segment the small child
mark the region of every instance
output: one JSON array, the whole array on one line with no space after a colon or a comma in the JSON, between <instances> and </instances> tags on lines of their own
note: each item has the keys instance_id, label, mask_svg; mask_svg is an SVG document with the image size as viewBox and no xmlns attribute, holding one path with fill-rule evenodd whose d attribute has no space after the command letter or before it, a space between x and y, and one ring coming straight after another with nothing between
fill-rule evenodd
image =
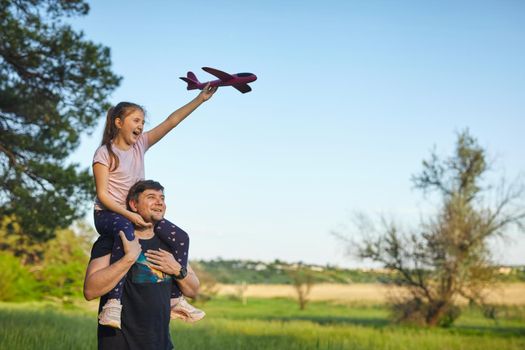
<instances>
[{"instance_id":1,"label":"small child","mask_svg":"<svg viewBox=\"0 0 525 350\"><path fill-rule=\"evenodd\" d=\"M166 120L148 132L143 132L144 124L144 109L135 103L121 102L108 111L101 147L96 150L93 161L93 171L95 179L97 197L94 210L95 226L100 235L113 235L114 241L110 263L115 262L124 256L123 245L118 233L122 230L128 240L133 240L135 227L140 228L151 227L151 223L146 223L139 214L128 210L125 203L127 194L132 185L144 178L144 153L156 143L204 102L211 98L217 89L207 85L197 97L168 116ZM165 219L155 225L154 232L168 245L177 262L186 269L188 258L189 238L187 233ZM108 301L103 307L99 317L99 324L120 329L121 299L125 277L108 294ZM172 286L171 303L171 318L179 318L188 322L194 322L204 318L205 312L188 304L175 281Z\"/></svg>"}]
</instances>

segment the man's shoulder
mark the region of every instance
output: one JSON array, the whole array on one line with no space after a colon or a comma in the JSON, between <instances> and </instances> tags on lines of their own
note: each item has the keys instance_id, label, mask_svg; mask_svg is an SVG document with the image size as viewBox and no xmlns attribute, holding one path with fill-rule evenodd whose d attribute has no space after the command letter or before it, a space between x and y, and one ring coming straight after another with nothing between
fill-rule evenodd
<instances>
[{"instance_id":1,"label":"man's shoulder","mask_svg":"<svg viewBox=\"0 0 525 350\"><path fill-rule=\"evenodd\" d=\"M114 241L113 237L110 235L100 235L96 241L94 243L91 252L91 258L89 259L93 260L107 255L112 253L111 252L113 247Z\"/></svg>"}]
</instances>

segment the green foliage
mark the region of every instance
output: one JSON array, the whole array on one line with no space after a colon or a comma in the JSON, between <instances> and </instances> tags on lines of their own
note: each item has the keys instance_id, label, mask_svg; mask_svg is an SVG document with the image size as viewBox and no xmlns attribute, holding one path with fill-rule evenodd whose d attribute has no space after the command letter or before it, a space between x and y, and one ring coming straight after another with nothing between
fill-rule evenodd
<instances>
[{"instance_id":1,"label":"green foliage","mask_svg":"<svg viewBox=\"0 0 525 350\"><path fill-rule=\"evenodd\" d=\"M43 298L58 298L63 299L82 296L83 279L89 259L89 253L91 246L91 241L95 233L86 223L78 222L69 229L59 230L54 238L46 242L35 245L28 245L34 249L38 248L42 258L36 262L29 262L22 260L26 255L16 257L6 251L0 254L0 300L33 300ZM13 239L12 235L5 237L0 229L0 244L6 240ZM16 239L13 243L21 242Z\"/></svg>"},{"instance_id":2,"label":"green foliage","mask_svg":"<svg viewBox=\"0 0 525 350\"><path fill-rule=\"evenodd\" d=\"M199 269L213 276L216 282L224 284L239 284L243 283L252 284L293 284L293 280L287 271L297 264L280 261L276 261L268 263L259 261L245 260L230 260L214 259L212 260L199 260L191 263L199 266ZM391 283L397 281L400 277L399 273L393 270L379 269L349 269L331 266L322 266L302 264L304 267L309 268L315 283L338 283L342 284L355 283ZM505 272L496 274L495 279L499 282L525 282L525 266L517 266L513 267L503 267Z\"/></svg>"},{"instance_id":3,"label":"green foliage","mask_svg":"<svg viewBox=\"0 0 525 350\"><path fill-rule=\"evenodd\" d=\"M83 278L89 259L90 235L85 233L83 234L76 233L70 229L58 231L56 237L46 243L45 253L42 268L37 272L37 276L39 283L39 288L46 297L52 296L60 298L75 297L81 297L83 288Z\"/></svg>"},{"instance_id":4,"label":"green foliage","mask_svg":"<svg viewBox=\"0 0 525 350\"><path fill-rule=\"evenodd\" d=\"M12 301L27 300L39 297L37 290L37 283L34 277L25 266L21 265L20 260L9 253L5 252L0 252L0 301Z\"/></svg>"},{"instance_id":5,"label":"green foliage","mask_svg":"<svg viewBox=\"0 0 525 350\"><path fill-rule=\"evenodd\" d=\"M0 222L0 250L6 251L10 252L21 259L21 263L25 265L32 263L32 264L37 263L41 260L45 247L45 243L32 240L30 236L24 234L20 226L12 217L4 216Z\"/></svg>"},{"instance_id":6,"label":"green foliage","mask_svg":"<svg viewBox=\"0 0 525 350\"><path fill-rule=\"evenodd\" d=\"M204 261L205 260L198 261L199 265L206 271L214 276L219 283L232 284L241 283L244 281L247 283L262 283L290 283L289 277L277 266L272 264L266 267L266 264L252 261L214 259L216 260ZM264 268L257 268L257 266L264 266Z\"/></svg>"},{"instance_id":7,"label":"green foliage","mask_svg":"<svg viewBox=\"0 0 525 350\"><path fill-rule=\"evenodd\" d=\"M215 259L210 261L201 260L197 261L203 270L214 276L219 283L228 284L238 284L242 283L253 284L293 284L293 279L287 271L294 268L297 264L284 262L277 260L273 262L267 263L259 261L241 260L229 260ZM301 264L305 268L309 269L314 283L380 283L391 281L395 276L392 272L381 270L369 270L347 269L330 266L319 266L315 265Z\"/></svg>"},{"instance_id":8,"label":"green foliage","mask_svg":"<svg viewBox=\"0 0 525 350\"><path fill-rule=\"evenodd\" d=\"M43 242L53 237L56 228L65 228L84 214L85 203L93 197L92 181L87 169L79 169L78 164L66 164L67 158L78 146L80 133L91 131L108 106L107 97L119 84L120 78L112 73L109 48L85 40L82 32L77 32L62 21L63 17L88 14L89 6L81 0L20 0L16 1L0 0L0 103L0 179L0 217L9 217L19 225L21 234L29 237L32 242Z\"/></svg>"}]
</instances>

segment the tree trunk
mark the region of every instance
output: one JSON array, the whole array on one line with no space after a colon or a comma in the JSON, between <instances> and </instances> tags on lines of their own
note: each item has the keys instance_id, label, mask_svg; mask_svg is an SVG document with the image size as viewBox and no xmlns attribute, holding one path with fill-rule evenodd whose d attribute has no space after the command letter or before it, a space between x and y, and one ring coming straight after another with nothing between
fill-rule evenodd
<instances>
[{"instance_id":1,"label":"tree trunk","mask_svg":"<svg viewBox=\"0 0 525 350\"><path fill-rule=\"evenodd\" d=\"M445 313L449 302L447 301L439 301L432 304L430 306L430 308L426 318L426 322L428 326L433 327L437 326L441 320Z\"/></svg>"}]
</instances>

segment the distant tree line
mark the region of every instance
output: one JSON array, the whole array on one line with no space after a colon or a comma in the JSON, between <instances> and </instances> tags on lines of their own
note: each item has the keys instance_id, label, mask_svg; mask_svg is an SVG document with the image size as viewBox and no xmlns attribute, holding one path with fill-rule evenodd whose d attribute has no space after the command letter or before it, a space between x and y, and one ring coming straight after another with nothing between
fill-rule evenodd
<instances>
[{"instance_id":1,"label":"distant tree line","mask_svg":"<svg viewBox=\"0 0 525 350\"><path fill-rule=\"evenodd\" d=\"M307 269L316 283L339 283L343 284L360 283L391 283L399 278L398 274L395 270L379 269L350 269L331 266L325 266L311 265L303 263L297 263L285 262L278 260L271 262L229 259L214 259L212 260L196 260L202 269L211 274L219 283L228 284L239 284L243 282L250 284L288 284L292 285L294 281L287 272L299 266L304 269ZM501 271L496 266L496 280L503 282L525 282L525 266L517 266L509 267L505 266Z\"/></svg>"}]
</instances>

